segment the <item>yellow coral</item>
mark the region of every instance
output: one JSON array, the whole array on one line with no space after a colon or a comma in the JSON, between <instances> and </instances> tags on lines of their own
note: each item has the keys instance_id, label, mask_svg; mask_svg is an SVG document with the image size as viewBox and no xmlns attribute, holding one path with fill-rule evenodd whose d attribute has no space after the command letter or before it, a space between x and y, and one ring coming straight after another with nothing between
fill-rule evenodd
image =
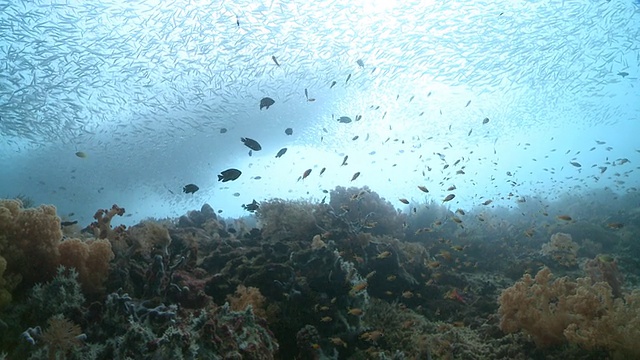
<instances>
[{"instance_id":1,"label":"yellow coral","mask_svg":"<svg viewBox=\"0 0 640 360\"><path fill-rule=\"evenodd\" d=\"M501 317L500 327L503 331L510 333L522 330L529 334L537 345L542 347L570 342L576 343L587 348L606 348L625 357L640 358L640 345L637 341L640 336L640 291L629 294L622 299L615 299L609 285L605 282L592 283L589 278L580 278L574 281L566 277L554 279L548 268L542 268L534 278L527 274L518 282L511 287L503 291L499 299L500 304L499 313Z\"/></svg>"},{"instance_id":2,"label":"yellow coral","mask_svg":"<svg viewBox=\"0 0 640 360\"><path fill-rule=\"evenodd\" d=\"M59 244L60 258L60 264L69 267L74 267L77 271L79 275L79 281L85 291L89 293L98 293L103 291L103 283L107 279L109 271L109 263L114 257L110 242L105 239L91 240L85 241L78 239L68 239Z\"/></svg>"}]
</instances>

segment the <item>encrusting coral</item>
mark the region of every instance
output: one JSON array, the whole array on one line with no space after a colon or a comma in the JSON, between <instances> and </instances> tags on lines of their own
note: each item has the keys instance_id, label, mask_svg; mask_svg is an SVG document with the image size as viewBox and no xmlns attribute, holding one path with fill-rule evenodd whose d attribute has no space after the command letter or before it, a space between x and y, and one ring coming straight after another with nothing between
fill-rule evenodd
<instances>
[{"instance_id":1,"label":"encrusting coral","mask_svg":"<svg viewBox=\"0 0 640 360\"><path fill-rule=\"evenodd\" d=\"M640 346L637 341L640 336L640 292L636 291L621 298L614 298L611 288L605 281L593 284L590 278L580 278L574 281L566 277L555 279L548 268L542 268L534 278L527 274L518 282L511 287L503 291L499 299L500 304L499 313L501 317L500 327L504 332L511 333L523 330L532 337L537 346L543 347L572 342L588 349L597 348L605 348L618 355L636 358L640 357Z\"/></svg>"}]
</instances>

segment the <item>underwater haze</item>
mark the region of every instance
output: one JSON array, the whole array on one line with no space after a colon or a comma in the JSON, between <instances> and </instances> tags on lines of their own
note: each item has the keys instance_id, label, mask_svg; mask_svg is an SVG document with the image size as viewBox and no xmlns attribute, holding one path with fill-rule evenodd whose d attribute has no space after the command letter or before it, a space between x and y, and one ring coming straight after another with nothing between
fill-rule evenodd
<instances>
[{"instance_id":1,"label":"underwater haze","mask_svg":"<svg viewBox=\"0 0 640 360\"><path fill-rule=\"evenodd\" d=\"M28 196L38 203L55 203L59 213L87 225L96 211L115 203L127 209L126 225L148 218L175 217L208 202L224 216L236 217L248 214L241 205L273 198L321 200L335 186L367 186L409 213L411 206L401 202L441 202L452 193L451 207L469 209L491 199L493 207L516 208L516 201L534 197L551 201L564 194L579 196L597 188L620 194L638 191L640 155L640 7L636 1L304 1L0 1L0 196ZM217 175L230 167L242 171L238 179L220 183ZM251 153L240 138L256 139L263 149ZM197 192L183 192L189 183L198 186ZM274 100L273 106L260 106L265 97Z\"/></svg>"}]
</instances>

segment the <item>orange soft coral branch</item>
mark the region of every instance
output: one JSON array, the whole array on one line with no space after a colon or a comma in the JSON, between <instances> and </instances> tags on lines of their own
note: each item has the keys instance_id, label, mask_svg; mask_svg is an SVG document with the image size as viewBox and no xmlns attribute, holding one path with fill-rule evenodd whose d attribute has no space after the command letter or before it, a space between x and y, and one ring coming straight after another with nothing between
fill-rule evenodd
<instances>
[{"instance_id":1,"label":"orange soft coral branch","mask_svg":"<svg viewBox=\"0 0 640 360\"><path fill-rule=\"evenodd\" d=\"M125 212L125 208L122 208L115 204L109 210L105 209L99 209L94 215L95 222L93 222L90 226L94 231L95 236L100 239L104 239L109 238L113 231L111 227L111 221L114 216L123 216ZM118 227L119 229L122 225Z\"/></svg>"}]
</instances>

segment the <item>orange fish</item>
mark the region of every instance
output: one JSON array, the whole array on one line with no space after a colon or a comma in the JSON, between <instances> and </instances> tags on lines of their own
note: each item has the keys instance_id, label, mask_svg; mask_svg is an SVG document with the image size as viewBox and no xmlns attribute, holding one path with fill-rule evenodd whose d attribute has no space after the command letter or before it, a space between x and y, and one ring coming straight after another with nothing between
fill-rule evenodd
<instances>
[{"instance_id":1,"label":"orange fish","mask_svg":"<svg viewBox=\"0 0 640 360\"><path fill-rule=\"evenodd\" d=\"M302 177L302 181L303 180L309 176L312 170L313 169L308 169L303 173Z\"/></svg>"}]
</instances>

